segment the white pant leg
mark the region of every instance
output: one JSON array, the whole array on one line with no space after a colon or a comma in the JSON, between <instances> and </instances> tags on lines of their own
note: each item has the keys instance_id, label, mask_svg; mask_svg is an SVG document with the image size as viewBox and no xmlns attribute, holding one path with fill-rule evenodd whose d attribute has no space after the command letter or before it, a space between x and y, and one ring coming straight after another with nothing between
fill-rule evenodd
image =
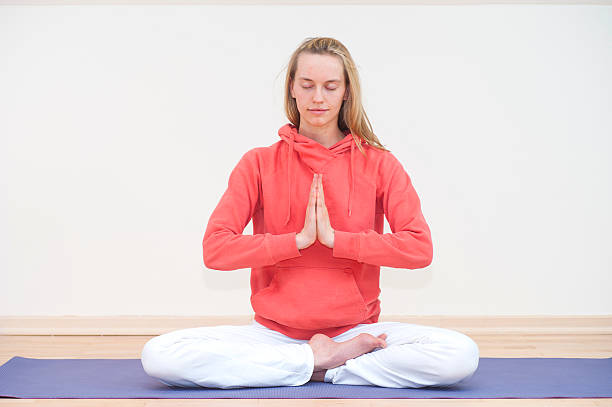
<instances>
[{"instance_id":1,"label":"white pant leg","mask_svg":"<svg viewBox=\"0 0 612 407\"><path fill-rule=\"evenodd\" d=\"M196 387L200 386L226 389L244 387L289 386L301 386L310 380L314 367L314 355L306 340L293 339L253 321L250 325L226 325L181 329L157 336L149 340L142 349L141 362L146 373L168 385L183 387Z\"/></svg>"},{"instance_id":2,"label":"white pant leg","mask_svg":"<svg viewBox=\"0 0 612 407\"><path fill-rule=\"evenodd\" d=\"M396 322L380 322L371 324L361 324L333 338L337 342L346 341L364 332L376 336L386 332L387 348L380 348L352 359L347 360L345 364L327 371L324 380L333 384L370 385L398 388L418 388L427 386L446 387L469 379L476 371L479 361L479 350L477 344L468 336L460 332L443 328Z\"/></svg>"}]
</instances>

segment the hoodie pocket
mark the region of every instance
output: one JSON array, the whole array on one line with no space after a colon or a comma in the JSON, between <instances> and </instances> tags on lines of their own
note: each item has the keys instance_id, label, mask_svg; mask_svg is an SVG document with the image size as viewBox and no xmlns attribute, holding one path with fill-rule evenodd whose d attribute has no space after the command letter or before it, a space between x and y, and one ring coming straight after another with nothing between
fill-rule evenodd
<instances>
[{"instance_id":1,"label":"hoodie pocket","mask_svg":"<svg viewBox=\"0 0 612 407\"><path fill-rule=\"evenodd\" d=\"M353 272L350 268L338 268L291 266L277 267L274 275L269 286L257 292L251 299L254 311L265 318L270 319L287 326L302 329L319 329L347 325L361 322L366 318L367 308L355 280Z\"/></svg>"}]
</instances>

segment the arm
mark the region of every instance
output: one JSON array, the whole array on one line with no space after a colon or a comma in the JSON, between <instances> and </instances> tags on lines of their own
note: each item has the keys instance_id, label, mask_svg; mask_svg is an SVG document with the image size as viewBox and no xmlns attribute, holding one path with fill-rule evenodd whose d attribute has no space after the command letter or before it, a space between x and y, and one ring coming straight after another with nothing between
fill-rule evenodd
<instances>
[{"instance_id":1,"label":"arm","mask_svg":"<svg viewBox=\"0 0 612 407\"><path fill-rule=\"evenodd\" d=\"M432 263L433 249L430 230L421 211L420 201L408 175L403 168L401 164L392 154L388 153L387 162L383 163L381 168L380 185L383 191L382 202L385 215L393 232L382 234L370 229L355 233L335 230L333 256L353 259L365 263L388 267L414 269L425 267Z\"/></svg>"},{"instance_id":2,"label":"arm","mask_svg":"<svg viewBox=\"0 0 612 407\"><path fill-rule=\"evenodd\" d=\"M233 270L252 267L258 267L275 264L280 261L301 255L297 247L295 232L276 235L268 233L249 235L241 235L244 229L260 205L259 194L261 187L261 179L254 149L244 154L230 175L227 188L209 219L202 243L204 264L208 268L220 270Z\"/></svg>"}]
</instances>

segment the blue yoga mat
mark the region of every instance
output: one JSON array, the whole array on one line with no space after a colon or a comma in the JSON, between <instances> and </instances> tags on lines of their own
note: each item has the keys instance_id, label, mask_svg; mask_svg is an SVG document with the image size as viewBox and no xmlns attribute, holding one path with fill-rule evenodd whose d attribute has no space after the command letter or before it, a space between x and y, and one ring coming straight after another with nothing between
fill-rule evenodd
<instances>
[{"instance_id":1,"label":"blue yoga mat","mask_svg":"<svg viewBox=\"0 0 612 407\"><path fill-rule=\"evenodd\" d=\"M27 398L189 398L197 399L214 398L242 398L246 399L297 398L462 398L476 399L481 398L597 398L612 397L612 358L598 359L576 358L480 358L479 366L472 378L462 384L447 388L426 387L417 389L400 389L358 385L344 385L319 382L309 382L301 386L288 386L230 389L169 387L146 374L139 359L36 359L15 356L0 367L0 397Z\"/></svg>"}]
</instances>

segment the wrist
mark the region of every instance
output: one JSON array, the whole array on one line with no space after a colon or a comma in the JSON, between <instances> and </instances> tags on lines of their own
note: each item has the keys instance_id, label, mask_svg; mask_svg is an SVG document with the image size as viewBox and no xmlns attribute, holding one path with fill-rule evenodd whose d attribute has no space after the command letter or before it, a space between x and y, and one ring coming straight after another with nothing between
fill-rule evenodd
<instances>
[{"instance_id":1,"label":"wrist","mask_svg":"<svg viewBox=\"0 0 612 407\"><path fill-rule=\"evenodd\" d=\"M305 240L304 236L300 233L296 233L296 245L298 249L299 250L303 249L308 246L308 242Z\"/></svg>"}]
</instances>

